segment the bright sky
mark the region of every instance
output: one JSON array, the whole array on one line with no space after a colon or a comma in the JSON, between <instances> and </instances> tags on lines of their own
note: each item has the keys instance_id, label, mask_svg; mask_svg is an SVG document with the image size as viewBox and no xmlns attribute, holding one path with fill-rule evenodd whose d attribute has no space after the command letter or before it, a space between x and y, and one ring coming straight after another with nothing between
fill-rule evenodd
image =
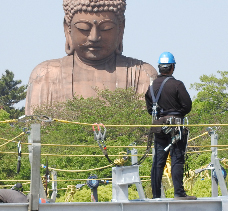
<instances>
[{"instance_id":1,"label":"bright sky","mask_svg":"<svg viewBox=\"0 0 228 211\"><path fill-rule=\"evenodd\" d=\"M177 62L174 77L184 82L192 98L198 93L196 91L189 89L191 84L195 82L200 82L199 77L205 74L207 75L216 74L217 70L224 71L228 71L227 67L228 47L228 0L127 0L126 23L124 38L124 55L139 59L149 63L157 69L157 62L160 54L165 51L173 53ZM62 7L62 0L1 0L0 13L0 24L1 28L0 39L1 54L0 55L0 72L2 76L7 68L15 74L15 79L21 79L23 84L27 84L31 72L36 65L46 60L60 58L65 56L65 39L63 29L63 19L64 15ZM23 106L24 102L19 105Z\"/></svg>"}]
</instances>

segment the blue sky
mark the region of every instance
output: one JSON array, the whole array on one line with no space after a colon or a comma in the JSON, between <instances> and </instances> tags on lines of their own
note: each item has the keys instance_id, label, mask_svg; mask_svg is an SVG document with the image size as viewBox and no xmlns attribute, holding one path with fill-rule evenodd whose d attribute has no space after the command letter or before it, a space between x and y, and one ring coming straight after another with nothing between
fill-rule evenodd
<instances>
[{"instance_id":1,"label":"blue sky","mask_svg":"<svg viewBox=\"0 0 228 211\"><path fill-rule=\"evenodd\" d=\"M189 92L192 99L198 93L190 88L190 84L196 82L200 82L199 77L205 74L207 75L216 74L217 70L224 71L228 71L227 67L228 47L228 0L127 0L126 20L126 24L124 36L124 55L139 59L149 63L157 69L157 62L160 54L165 51L169 51L173 53L177 62L174 77L184 82ZM41 0L37 1L25 0L1 0L0 15L0 23L1 27L0 40L1 53L0 56L0 73L3 74L7 68L15 73L15 79L21 79L23 84L27 84L31 72L36 65L46 60L58 58L65 56L65 39L63 29L63 17L62 0ZM18 105L24 105L24 101L22 103Z\"/></svg>"}]
</instances>

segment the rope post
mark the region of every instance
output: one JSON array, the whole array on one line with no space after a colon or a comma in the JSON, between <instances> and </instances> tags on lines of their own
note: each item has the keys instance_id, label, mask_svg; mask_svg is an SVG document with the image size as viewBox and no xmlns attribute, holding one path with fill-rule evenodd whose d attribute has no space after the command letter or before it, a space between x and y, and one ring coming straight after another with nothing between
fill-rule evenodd
<instances>
[{"instance_id":1,"label":"rope post","mask_svg":"<svg viewBox=\"0 0 228 211\"><path fill-rule=\"evenodd\" d=\"M28 142L33 144L29 146L29 156L31 167L31 181L29 199L29 211L38 211L39 209L39 202L40 194L39 196L40 190L41 181L40 174L40 167L41 149L40 130L40 124L32 124L31 127L31 132L28 138Z\"/></svg>"},{"instance_id":2,"label":"rope post","mask_svg":"<svg viewBox=\"0 0 228 211\"><path fill-rule=\"evenodd\" d=\"M221 191L223 196L227 196L228 195L226 185L221 168L221 166L219 160L217 156L217 147L211 147L212 154L211 155L211 161L212 167L214 167L215 168L211 170L212 190L212 197L217 197L218 195L218 183L219 183ZM214 130L210 128L209 131L210 136L211 134L211 145L214 146L218 144L218 134L216 134L215 130ZM216 172L217 181L216 179L214 175L215 175Z\"/></svg>"}]
</instances>

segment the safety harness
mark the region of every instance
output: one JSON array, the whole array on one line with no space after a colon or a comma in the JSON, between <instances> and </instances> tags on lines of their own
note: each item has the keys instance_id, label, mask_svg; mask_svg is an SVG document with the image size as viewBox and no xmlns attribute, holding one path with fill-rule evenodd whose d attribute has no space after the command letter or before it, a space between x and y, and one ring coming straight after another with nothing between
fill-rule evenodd
<instances>
[{"instance_id":1,"label":"safety harness","mask_svg":"<svg viewBox=\"0 0 228 211\"><path fill-rule=\"evenodd\" d=\"M161 127L161 131L166 134L170 134L171 136L171 143L163 150L167 151L169 150L171 146L181 140L182 136L180 125L182 124L182 119L178 117L175 117L171 116L165 120L164 125L165 126ZM166 82L171 78L174 78L172 77L167 77L162 83L159 89L157 96L155 97L153 89L153 83L150 87L150 91L152 98L153 102L152 113L152 123L160 117L161 111L164 115L163 107L162 109L158 104L158 101L160 97L161 93ZM168 115L178 115L181 113L177 112L169 112ZM166 125L177 125L176 127L168 126Z\"/></svg>"}]
</instances>

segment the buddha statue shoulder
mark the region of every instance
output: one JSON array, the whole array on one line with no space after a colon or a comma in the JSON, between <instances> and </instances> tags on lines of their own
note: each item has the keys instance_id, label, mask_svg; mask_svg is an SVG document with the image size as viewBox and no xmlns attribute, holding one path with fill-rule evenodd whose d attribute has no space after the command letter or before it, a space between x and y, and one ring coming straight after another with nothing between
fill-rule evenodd
<instances>
[{"instance_id":1,"label":"buddha statue shoulder","mask_svg":"<svg viewBox=\"0 0 228 211\"><path fill-rule=\"evenodd\" d=\"M145 93L149 85L157 76L157 71L151 65L140 60L128 57L122 55L123 47L123 38L125 23L125 18L124 14L126 6L126 0L111 0L107 1L99 0L63 0L63 6L65 14L64 21L64 28L66 39L66 43L65 50L68 55L60 59L54 59L43 62L35 67L30 76L28 85L25 110L26 115L31 115L35 106L40 106L43 104L51 104L55 102L62 102L71 99L75 96L79 96L85 98L92 97L96 97L96 93L95 88L106 89L113 91L117 88L121 88L125 89L130 87L134 88L136 93Z\"/></svg>"}]
</instances>

